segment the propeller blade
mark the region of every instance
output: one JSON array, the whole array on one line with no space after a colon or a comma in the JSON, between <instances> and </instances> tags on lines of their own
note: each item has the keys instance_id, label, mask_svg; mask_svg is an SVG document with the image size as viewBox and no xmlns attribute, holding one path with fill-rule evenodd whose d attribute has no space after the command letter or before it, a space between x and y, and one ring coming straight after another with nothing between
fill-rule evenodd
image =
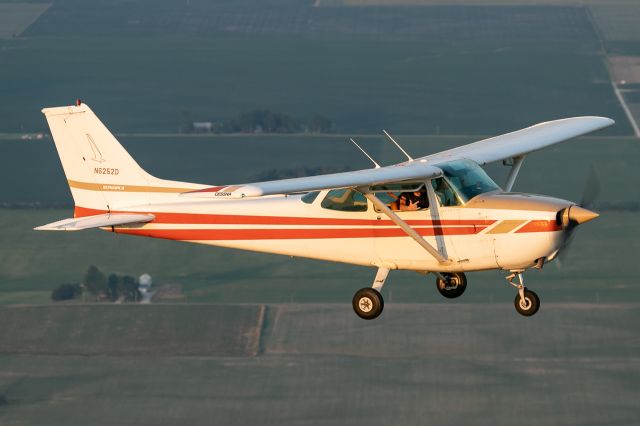
<instances>
[{"instance_id":1,"label":"propeller blade","mask_svg":"<svg viewBox=\"0 0 640 426\"><path fill-rule=\"evenodd\" d=\"M560 250L556 259L556 264L560 270L562 268L566 259L567 254L569 253L572 242L575 229L575 225L564 231L564 240L560 248Z\"/></svg>"},{"instance_id":2,"label":"propeller blade","mask_svg":"<svg viewBox=\"0 0 640 426\"><path fill-rule=\"evenodd\" d=\"M585 184L583 191L582 197L579 205L584 208L589 209L594 205L600 193L601 187L598 175L595 168L593 164L591 164Z\"/></svg>"},{"instance_id":3,"label":"propeller blade","mask_svg":"<svg viewBox=\"0 0 640 426\"><path fill-rule=\"evenodd\" d=\"M564 240L557 257L557 265L559 269L562 269L563 264L570 249L573 239L576 226L598 217L598 214L590 210L595 204L600 193L601 187L599 177L593 164L591 164L587 177L580 202L578 206L573 206L569 212L573 223L564 232Z\"/></svg>"}]
</instances>

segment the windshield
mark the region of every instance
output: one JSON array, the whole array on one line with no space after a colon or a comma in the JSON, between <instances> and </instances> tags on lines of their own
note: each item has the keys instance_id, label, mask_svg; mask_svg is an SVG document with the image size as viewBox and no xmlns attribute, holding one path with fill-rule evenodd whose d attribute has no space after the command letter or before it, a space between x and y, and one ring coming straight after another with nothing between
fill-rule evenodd
<instances>
[{"instance_id":1,"label":"windshield","mask_svg":"<svg viewBox=\"0 0 640 426\"><path fill-rule=\"evenodd\" d=\"M482 168L472 161L466 160L458 160L435 165L442 169L447 180L457 193L464 203L472 198L480 194L493 191L500 190L500 187L486 174Z\"/></svg>"}]
</instances>

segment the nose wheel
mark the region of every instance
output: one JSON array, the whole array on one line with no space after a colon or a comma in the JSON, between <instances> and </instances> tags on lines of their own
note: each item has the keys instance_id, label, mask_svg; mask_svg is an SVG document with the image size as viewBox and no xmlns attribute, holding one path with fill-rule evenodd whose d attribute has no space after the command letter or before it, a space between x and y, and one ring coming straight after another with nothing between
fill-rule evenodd
<instances>
[{"instance_id":1,"label":"nose wheel","mask_svg":"<svg viewBox=\"0 0 640 426\"><path fill-rule=\"evenodd\" d=\"M515 298L514 303L517 312L524 316L531 316L535 314L538 310L540 305L540 301L538 295L534 292L530 290L524 289L524 297L521 297L519 293Z\"/></svg>"},{"instance_id":2,"label":"nose wheel","mask_svg":"<svg viewBox=\"0 0 640 426\"><path fill-rule=\"evenodd\" d=\"M524 316L532 316L539 310L540 304L540 299L536 293L527 289L524 285L522 274L521 272L515 272L505 278L510 284L518 289L518 293L515 298L514 305L517 312ZM517 278L518 282L514 282L515 278Z\"/></svg>"}]
</instances>

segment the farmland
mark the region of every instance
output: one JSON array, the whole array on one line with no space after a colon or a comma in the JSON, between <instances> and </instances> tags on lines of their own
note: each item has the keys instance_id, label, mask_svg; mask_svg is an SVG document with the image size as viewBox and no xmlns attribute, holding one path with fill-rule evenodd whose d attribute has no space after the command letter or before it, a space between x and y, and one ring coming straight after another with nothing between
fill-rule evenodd
<instances>
[{"instance_id":1,"label":"farmland","mask_svg":"<svg viewBox=\"0 0 640 426\"><path fill-rule=\"evenodd\" d=\"M215 184L246 182L271 173L304 167L341 170L368 167L367 161L346 142L347 135L365 133L358 138L379 161L388 164L402 159L379 135L380 128L390 129L414 155L426 154L493 135L551 119L586 114L614 117L618 124L597 137L587 138L529 157L516 189L579 200L590 164L594 164L602 183L601 206L612 209L580 237L585 239L577 250L590 250L591 256L611 255L604 270L579 254L562 271L545 271L544 280L561 289L556 300L593 300L600 297L625 300L607 289L609 285L628 286L632 274L614 239L628 237L631 248L637 245L624 229L635 229L634 212L613 210L633 208L640 195L633 181L637 181L638 144L631 138L603 137L630 134L630 127L611 88L601 37L587 9L564 3L558 6L453 6L381 8L318 7L296 2L156 2L138 1L125 8L117 1L92 3L63 0L55 2L21 37L0 41L0 78L3 100L0 104L0 131L7 133L0 142L0 200L7 205L68 205L71 199L51 140L23 141L10 134L47 130L39 108L67 103L77 96L86 100L126 146L145 169L161 177ZM136 274L146 271L167 283L180 283L190 301L280 302L293 301L344 301L372 272L352 267L145 240L89 232L78 235L44 235L30 231L32 227L68 216L68 210L3 210L0 215L5 231L1 294L3 303L45 302L53 285L76 281L90 263L111 271ZM334 120L341 135L171 136L189 120L222 120L259 107L302 116L321 114ZM399 284L392 296L401 300L427 300L414 274L397 274ZM495 274L479 274L478 300L492 300L495 282L503 279ZM500 183L505 176L498 165L490 169ZM333 291L318 291L314 281L330 287ZM599 241L610 245L602 251Z\"/></svg>"},{"instance_id":2,"label":"farmland","mask_svg":"<svg viewBox=\"0 0 640 426\"><path fill-rule=\"evenodd\" d=\"M630 134L630 129L611 88L600 40L584 7L483 7L439 6L431 8L315 8L303 3L275 2L261 6L251 2L194 2L189 8L174 2L134 2L125 9L117 2L81 3L58 0L20 39L0 41L0 79L4 102L0 106L0 132L20 133L47 129L38 109L68 103L81 97L121 132L177 132L186 120L222 121L245 111L262 108L304 116L320 114L330 118L341 132L373 133L384 127L405 134L490 134L553 118L588 114L607 115L619 121L610 134Z\"/></svg>"},{"instance_id":3,"label":"farmland","mask_svg":"<svg viewBox=\"0 0 640 426\"><path fill-rule=\"evenodd\" d=\"M74 306L0 308L0 317L22 331L0 334L0 391L7 403L0 408L2 425L52 424L223 425L261 424L378 425L394 423L411 424L427 419L434 424L507 424L517 417L520 425L559 424L634 424L637 416L636 390L640 379L640 364L635 326L640 321L638 304L557 304L545 306L534 319L516 318L511 305L403 305L387 310L375 325L355 318L348 304L334 305L267 305L262 318L254 316L261 306L142 306L90 309ZM209 322L186 333L176 333L195 319L193 311L211 317L228 316L231 322ZM225 336L248 333L248 340L231 343ZM245 348L260 338L258 356ZM189 356L174 350L181 346L195 349ZM69 334L69 345L63 345L55 336ZM105 321L115 322L115 327L100 327ZM40 326L32 322L33 317L44 321ZM63 348L65 356L52 352Z\"/></svg>"},{"instance_id":4,"label":"farmland","mask_svg":"<svg viewBox=\"0 0 640 426\"><path fill-rule=\"evenodd\" d=\"M0 0L0 268L0 425L246 425L510 424L535 425L636 424L638 419L640 290L635 263L639 251L640 146L612 88L612 79L635 114L640 111L635 64L640 53L639 7L637 0L372 0L106 1L56 0L51 5ZM352 135L383 165L404 159L379 133L385 127L416 157L548 120L577 115L603 115L617 120L614 128L527 156L515 189L579 201L592 166L600 180L599 218L580 228L565 259L526 274L527 284L542 297L540 313L526 320L513 311L514 290L507 285L502 272L469 273L469 287L460 300L445 300L436 291L433 277L393 270L384 289L385 311L374 323L358 319L349 304L355 290L372 283L374 269L89 231L70 233L34 232L33 227L71 216L71 196L40 108L74 103L76 97L85 100L145 169L161 178L227 185L307 170L325 171L366 168L372 166L347 140ZM79 282L90 264L106 273L151 275L160 294L150 305L98 303L90 296L67 302L51 302L51 290L60 284ZM334 122L336 134L268 135L264 134L180 135L194 121L221 122L252 110L266 110L306 119L319 114ZM487 171L502 185L505 167L491 164Z\"/></svg>"},{"instance_id":5,"label":"farmland","mask_svg":"<svg viewBox=\"0 0 640 426\"><path fill-rule=\"evenodd\" d=\"M18 36L34 22L50 5L49 3L0 3L0 39L10 39Z\"/></svg>"}]
</instances>

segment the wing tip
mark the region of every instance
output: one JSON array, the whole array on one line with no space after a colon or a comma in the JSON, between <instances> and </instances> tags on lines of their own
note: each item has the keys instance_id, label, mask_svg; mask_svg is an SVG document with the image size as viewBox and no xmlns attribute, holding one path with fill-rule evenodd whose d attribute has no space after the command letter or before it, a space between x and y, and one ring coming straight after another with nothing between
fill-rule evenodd
<instances>
[{"instance_id":1,"label":"wing tip","mask_svg":"<svg viewBox=\"0 0 640 426\"><path fill-rule=\"evenodd\" d=\"M587 133L609 127L615 125L615 120L607 117L599 116L575 116L577 117L572 117L555 120L539 123L531 127L550 127L556 124L565 123L569 125L576 125L580 126L584 129L586 129L585 133Z\"/></svg>"},{"instance_id":2,"label":"wing tip","mask_svg":"<svg viewBox=\"0 0 640 426\"><path fill-rule=\"evenodd\" d=\"M45 116L62 115L81 113L83 113L91 111L88 105L84 103L80 103L79 105L73 105L53 107L46 107L41 109L41 111Z\"/></svg>"},{"instance_id":3,"label":"wing tip","mask_svg":"<svg viewBox=\"0 0 640 426\"><path fill-rule=\"evenodd\" d=\"M593 117L589 117L594 123L597 122L599 123L597 129L603 129L614 125L615 124L615 120L611 119L611 118L599 116L595 116Z\"/></svg>"}]
</instances>

